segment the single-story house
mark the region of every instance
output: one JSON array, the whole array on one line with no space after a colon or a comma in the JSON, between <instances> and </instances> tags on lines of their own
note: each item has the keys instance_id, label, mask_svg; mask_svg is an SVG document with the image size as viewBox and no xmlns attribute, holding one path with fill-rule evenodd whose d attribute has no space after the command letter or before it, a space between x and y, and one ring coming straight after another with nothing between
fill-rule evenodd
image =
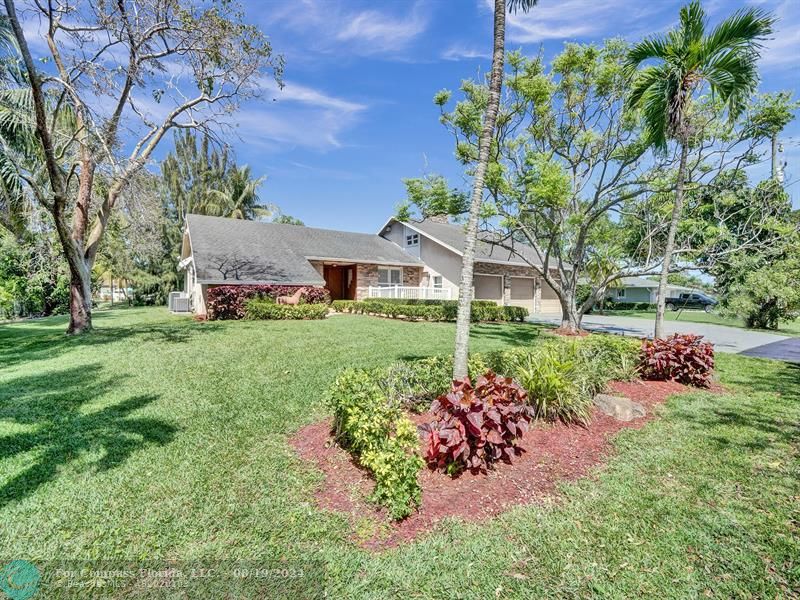
<instances>
[{"instance_id":1,"label":"single-story house","mask_svg":"<svg viewBox=\"0 0 800 600\"><path fill-rule=\"evenodd\" d=\"M266 284L328 287L333 299L361 299L369 297L456 299L465 237L463 226L432 219L405 224L390 218L377 234L354 233L293 225L257 222L189 214L187 218L179 267L185 270L185 288L193 313L206 314L207 289L220 285ZM476 251L474 285L475 298L492 300L500 304L525 306L532 312L554 312L559 310L555 294L522 257L521 252L534 261L531 248L516 245L514 253L481 240Z\"/></svg>"},{"instance_id":2,"label":"single-story house","mask_svg":"<svg viewBox=\"0 0 800 600\"><path fill-rule=\"evenodd\" d=\"M619 280L615 286L606 290L606 297L620 303L642 303L657 304L659 281L642 277L624 277ZM689 287L668 284L667 289L667 298L678 297L680 293L698 291Z\"/></svg>"}]
</instances>

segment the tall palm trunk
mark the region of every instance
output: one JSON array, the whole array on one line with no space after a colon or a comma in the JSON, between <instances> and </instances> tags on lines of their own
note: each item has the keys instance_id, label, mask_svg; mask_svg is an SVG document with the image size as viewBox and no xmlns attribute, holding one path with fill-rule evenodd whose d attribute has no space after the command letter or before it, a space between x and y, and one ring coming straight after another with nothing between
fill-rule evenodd
<instances>
[{"instance_id":1,"label":"tall palm trunk","mask_svg":"<svg viewBox=\"0 0 800 600\"><path fill-rule=\"evenodd\" d=\"M664 338L664 319L668 278L674 250L676 233L680 218L684 196L684 183L686 172L686 166L688 150L688 145L685 141L681 143L681 151L679 167L677 177L675 199L664 254L664 259L659 282L654 337L659 338Z\"/></svg>"},{"instance_id":2,"label":"tall palm trunk","mask_svg":"<svg viewBox=\"0 0 800 600\"><path fill-rule=\"evenodd\" d=\"M460 378L468 375L468 352L471 311L471 304L473 293L473 272L479 213L482 204L485 179L499 106L503 79L506 0L495 0L494 15L494 37L492 67L489 89L489 97L481 134L479 141L479 157L474 177L469 216L466 228L466 238L462 261L457 318L453 378Z\"/></svg>"}]
</instances>

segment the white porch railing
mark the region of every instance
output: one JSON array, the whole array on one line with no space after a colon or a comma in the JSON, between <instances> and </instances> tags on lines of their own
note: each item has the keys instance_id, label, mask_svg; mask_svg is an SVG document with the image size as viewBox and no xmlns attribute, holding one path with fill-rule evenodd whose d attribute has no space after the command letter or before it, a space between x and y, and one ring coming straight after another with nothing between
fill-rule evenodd
<instances>
[{"instance_id":1,"label":"white porch railing","mask_svg":"<svg viewBox=\"0 0 800 600\"><path fill-rule=\"evenodd\" d=\"M430 299L441 300L451 300L451 288L420 287L393 285L391 286L370 286L368 289L368 297L373 298L386 298L417 299L426 300Z\"/></svg>"}]
</instances>

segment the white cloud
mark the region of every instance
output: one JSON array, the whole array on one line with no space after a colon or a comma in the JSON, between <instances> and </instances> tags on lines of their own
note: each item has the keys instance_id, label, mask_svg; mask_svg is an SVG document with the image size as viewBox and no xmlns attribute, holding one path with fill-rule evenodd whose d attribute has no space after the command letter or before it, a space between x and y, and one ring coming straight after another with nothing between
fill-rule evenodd
<instances>
[{"instance_id":1,"label":"white cloud","mask_svg":"<svg viewBox=\"0 0 800 600\"><path fill-rule=\"evenodd\" d=\"M772 39L767 41L760 61L760 66L769 69L779 67L796 69L800 63L800 13L794 0L785 0L774 11L778 19Z\"/></svg>"},{"instance_id":2,"label":"white cloud","mask_svg":"<svg viewBox=\"0 0 800 600\"><path fill-rule=\"evenodd\" d=\"M288 147L300 147L318 150L327 150L343 146L342 135L357 122L361 114L368 109L367 105L330 95L318 89L288 81L282 90L271 80L265 79L260 82L262 97L245 103L239 110L217 120L225 124L233 134L247 144L255 145L268 151L285 151ZM134 99L137 109L156 122L162 120L175 105L169 98L159 103L145 93L138 93ZM202 109L196 112L198 119L209 112Z\"/></svg>"},{"instance_id":3,"label":"white cloud","mask_svg":"<svg viewBox=\"0 0 800 600\"><path fill-rule=\"evenodd\" d=\"M441 58L445 60L453 61L477 59L491 59L491 54L487 51L482 51L475 48L469 47L459 44L453 44L441 54Z\"/></svg>"},{"instance_id":4,"label":"white cloud","mask_svg":"<svg viewBox=\"0 0 800 600\"><path fill-rule=\"evenodd\" d=\"M551 39L571 39L602 35L609 37L626 33L632 24L648 17L663 9L661 2L645 2L638 0L601 1L597 0L562 0L558 2L541 2L527 12L519 11L509 14L507 20L507 37L510 42L526 44L540 42ZM484 0L484 6L492 10L494 4L493 0Z\"/></svg>"},{"instance_id":5,"label":"white cloud","mask_svg":"<svg viewBox=\"0 0 800 600\"><path fill-rule=\"evenodd\" d=\"M421 0L412 5L411 10L402 14L373 9L353 10L351 4L329 0L304 0L298 3L289 3L284 10L274 11L269 18L269 23L277 23L308 38L307 48L321 52L344 51L348 53L363 56L398 52L408 47L410 43L426 30L430 20Z\"/></svg>"},{"instance_id":6,"label":"white cloud","mask_svg":"<svg viewBox=\"0 0 800 600\"><path fill-rule=\"evenodd\" d=\"M353 113L361 111L368 107L363 104L357 103L328 95L318 90L289 81L280 89L273 79L263 79L261 86L263 91L279 102L292 102L345 113Z\"/></svg>"},{"instance_id":7,"label":"white cloud","mask_svg":"<svg viewBox=\"0 0 800 600\"><path fill-rule=\"evenodd\" d=\"M374 10L363 11L353 16L348 24L335 35L338 40L349 41L372 48L382 52L401 49L426 29L428 22L427 18L416 4L409 15L401 18L390 16Z\"/></svg>"}]
</instances>

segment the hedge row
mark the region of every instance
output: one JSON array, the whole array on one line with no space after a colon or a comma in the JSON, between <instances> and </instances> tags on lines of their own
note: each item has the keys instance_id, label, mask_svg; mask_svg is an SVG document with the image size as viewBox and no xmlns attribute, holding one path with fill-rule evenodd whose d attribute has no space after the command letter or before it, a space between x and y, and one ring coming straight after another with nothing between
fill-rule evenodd
<instances>
[{"instance_id":1,"label":"hedge row","mask_svg":"<svg viewBox=\"0 0 800 600\"><path fill-rule=\"evenodd\" d=\"M365 298L363 302L390 303L408 305L432 305L450 307L457 307L458 303L456 300L426 299L414 299L392 298ZM496 302L489 300L472 300L473 306L495 306Z\"/></svg>"},{"instance_id":2,"label":"hedge row","mask_svg":"<svg viewBox=\"0 0 800 600\"><path fill-rule=\"evenodd\" d=\"M270 298L275 299L279 296L291 296L301 287L306 288L301 297L301 301L310 304L319 303L330 304L330 295L327 289L320 287L268 285L223 285L210 288L207 295L207 304L208 316L211 320L234 319L241 319L245 317L245 303L249 300L255 298Z\"/></svg>"},{"instance_id":3,"label":"hedge row","mask_svg":"<svg viewBox=\"0 0 800 600\"><path fill-rule=\"evenodd\" d=\"M441 321L455 321L457 314L457 303L439 304L410 304L380 301L380 299L370 299L363 301L337 300L332 303L332 308L338 312L346 312L356 314L368 314L394 318L403 317L414 320ZM499 306L492 302L477 301L472 303L471 318L472 322L497 321L521 321L528 316L528 311L525 307L507 306Z\"/></svg>"},{"instance_id":4,"label":"hedge row","mask_svg":"<svg viewBox=\"0 0 800 600\"><path fill-rule=\"evenodd\" d=\"M244 311L244 318L250 320L284 320L293 319L297 320L324 319L328 312L328 305L323 303L288 305L278 304L270 298L254 298L246 301Z\"/></svg>"}]
</instances>

